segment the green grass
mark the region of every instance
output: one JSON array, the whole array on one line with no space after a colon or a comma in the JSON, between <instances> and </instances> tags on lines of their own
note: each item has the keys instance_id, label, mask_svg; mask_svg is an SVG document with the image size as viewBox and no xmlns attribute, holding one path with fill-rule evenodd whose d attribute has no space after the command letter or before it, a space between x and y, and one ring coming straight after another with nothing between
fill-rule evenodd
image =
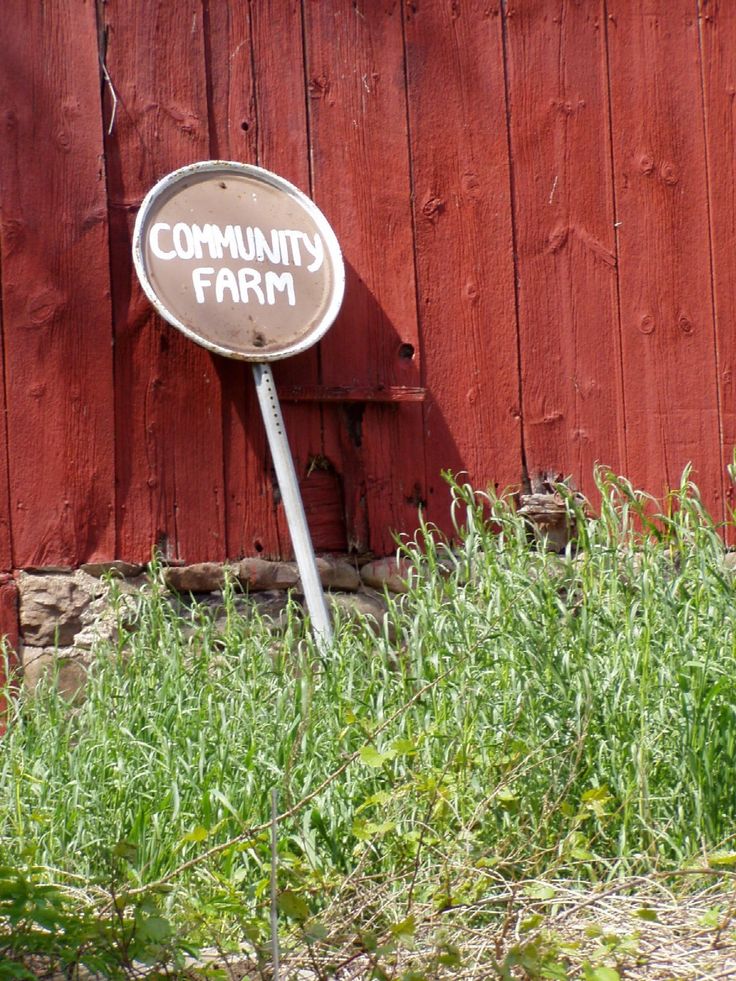
<instances>
[{"instance_id":1,"label":"green grass","mask_svg":"<svg viewBox=\"0 0 736 981\"><path fill-rule=\"evenodd\" d=\"M39 875L122 892L159 880L198 854L236 837L238 841L172 878L157 907L190 938L232 940L266 935L270 852L268 830L248 831L269 821L271 789L277 788L281 811L291 809L342 766L346 768L310 801L279 823L279 886L292 901L291 919L317 914L350 879L388 882L398 904L428 903L436 908L482 899L491 874L512 881L535 877L601 880L615 875L675 869L717 850L727 862L736 819L736 608L732 575L724 569L724 542L687 479L660 510L622 479L600 476L601 517L588 518L569 500L576 540L563 557L529 545L529 530L510 502L454 486L459 539L451 550L427 527L401 549L416 569L408 595L394 600L378 638L366 624L340 623L333 648L320 657L293 610L284 634L273 635L263 621L241 617L228 590L226 629L218 630L204 609L194 607L188 621L173 612L158 578L140 600L134 631L122 634L118 648L99 649L84 704L70 707L47 685L32 699L19 698L0 755L0 863L48 870Z\"/></svg>"}]
</instances>

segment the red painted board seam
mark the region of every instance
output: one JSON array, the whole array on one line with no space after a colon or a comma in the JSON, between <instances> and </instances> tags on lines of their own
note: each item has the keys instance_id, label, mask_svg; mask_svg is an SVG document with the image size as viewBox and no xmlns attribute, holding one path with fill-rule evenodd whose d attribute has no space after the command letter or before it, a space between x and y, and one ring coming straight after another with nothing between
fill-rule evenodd
<instances>
[{"instance_id":1,"label":"red painted board seam","mask_svg":"<svg viewBox=\"0 0 736 981\"><path fill-rule=\"evenodd\" d=\"M208 141L210 155L212 159L220 159L221 156L216 129L214 122L214 105L213 86L211 33L210 0L201 0L203 37L203 47L205 67L205 84L207 115Z\"/></svg>"},{"instance_id":2,"label":"red painted board seam","mask_svg":"<svg viewBox=\"0 0 736 981\"><path fill-rule=\"evenodd\" d=\"M523 392L522 361L520 318L518 255L518 235L515 206L516 196L510 113L510 93L507 28L506 20L508 0L500 0L501 38L503 65L505 121L508 162L510 217L512 243L514 278L514 304L516 335L517 370L518 386L519 437L520 442L522 489L529 479L526 454Z\"/></svg>"},{"instance_id":3,"label":"red painted board seam","mask_svg":"<svg viewBox=\"0 0 736 981\"><path fill-rule=\"evenodd\" d=\"M402 37L405 120L407 143L407 152L410 201L414 202L416 198L416 190L412 133L409 103L409 80L408 51L406 29L406 10L402 5L401 12L401 29ZM420 272L418 264L418 248L416 207L412 206L410 210L412 245L412 258L414 270L414 291L419 363L419 385L424 393L426 378L424 359L423 327L421 313L420 290ZM428 494L429 479L425 438L421 442L421 471L424 481L424 495ZM422 405L422 437L427 431L427 407Z\"/></svg>"},{"instance_id":4,"label":"red painted board seam","mask_svg":"<svg viewBox=\"0 0 736 981\"><path fill-rule=\"evenodd\" d=\"M720 471L722 492L721 499L721 520L726 520L726 496L727 492L724 448L724 429L722 411L721 373L720 369L721 363L716 322L717 318L717 309L713 234L712 191L708 114L705 90L705 74L702 20L702 0L697 0L697 23L698 53L702 114L705 177L706 181L706 203L708 219L708 234L713 346L716 378L717 416L718 420L719 440Z\"/></svg>"},{"instance_id":5,"label":"red painted board seam","mask_svg":"<svg viewBox=\"0 0 736 981\"><path fill-rule=\"evenodd\" d=\"M205 95L207 111L207 142L211 159L220 159L220 151L214 117L213 68L210 9L210 0L202 0L203 55L205 78ZM225 406L224 399L220 401L220 426L223 438L223 452L220 460L221 482L223 496L222 503L222 524L224 540L224 554L227 555L230 538L227 479L228 475L224 442L225 428ZM174 512L177 545L179 538L175 505ZM228 90L229 88L229 60L228 62Z\"/></svg>"},{"instance_id":6,"label":"red painted board seam","mask_svg":"<svg viewBox=\"0 0 736 981\"><path fill-rule=\"evenodd\" d=\"M5 492L8 510L7 519L7 530L9 550L9 565L11 569L15 566L15 552L13 540L13 531L11 518L10 465L8 419L7 404L8 378L8 361L5 340L5 331L3 315L2 266L1 254L0 257L0 342L2 346L3 366L2 389L3 403L1 407L3 419L2 423L5 442Z\"/></svg>"},{"instance_id":7,"label":"red painted board seam","mask_svg":"<svg viewBox=\"0 0 736 981\"><path fill-rule=\"evenodd\" d=\"M118 491L117 468L117 401L115 394L117 390L116 361L114 354L115 335L113 322L112 299L112 287L114 272L111 232L110 211L112 204L110 200L107 176L107 156L104 143L105 121L105 94L109 87L110 91L114 91L112 82L107 74L105 62L107 33L101 13L102 0L98 0L95 6L96 30L98 45L98 56L100 63L100 112L101 130L103 135L100 165L103 177L107 207L107 241L110 290L109 321L111 340L112 414L112 449L114 465L113 494L113 506L114 544L115 554L112 558L119 557ZM110 130L114 124L114 115L111 115Z\"/></svg>"},{"instance_id":8,"label":"red painted board seam","mask_svg":"<svg viewBox=\"0 0 736 981\"><path fill-rule=\"evenodd\" d=\"M607 0L603 0L604 34L604 45L606 64L610 167L616 258L615 268L616 288L616 311L618 331L618 375L620 406L620 421L623 449L624 472L628 472L629 466L628 446L626 392L624 382L623 355L623 330L621 314L621 288L619 259L620 249L618 206L616 191L614 146L613 141L613 113L611 83L611 72L608 24L609 20Z\"/></svg>"}]
</instances>

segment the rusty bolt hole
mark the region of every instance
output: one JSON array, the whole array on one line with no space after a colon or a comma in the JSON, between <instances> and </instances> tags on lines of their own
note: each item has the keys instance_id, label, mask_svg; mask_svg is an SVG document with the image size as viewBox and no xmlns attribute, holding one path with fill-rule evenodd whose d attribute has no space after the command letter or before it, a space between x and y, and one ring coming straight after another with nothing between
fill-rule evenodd
<instances>
[{"instance_id":1,"label":"rusty bolt hole","mask_svg":"<svg viewBox=\"0 0 736 981\"><path fill-rule=\"evenodd\" d=\"M400 359L408 360L412 360L415 354L415 350L413 345L408 343L404 343L400 345L398 355Z\"/></svg>"},{"instance_id":2,"label":"rusty bolt hole","mask_svg":"<svg viewBox=\"0 0 736 981\"><path fill-rule=\"evenodd\" d=\"M260 539L255 539L253 543L256 553L260 553L264 551L264 545Z\"/></svg>"},{"instance_id":3,"label":"rusty bolt hole","mask_svg":"<svg viewBox=\"0 0 736 981\"><path fill-rule=\"evenodd\" d=\"M241 122L241 127L240 127L242 131L247 132L249 129L249 121L245 120Z\"/></svg>"}]
</instances>

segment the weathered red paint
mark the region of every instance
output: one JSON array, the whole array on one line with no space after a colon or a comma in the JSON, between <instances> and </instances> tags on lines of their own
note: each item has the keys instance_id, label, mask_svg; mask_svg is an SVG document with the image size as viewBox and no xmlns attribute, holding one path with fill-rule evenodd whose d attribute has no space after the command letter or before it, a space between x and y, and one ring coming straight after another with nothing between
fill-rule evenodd
<instances>
[{"instance_id":1,"label":"weathered red paint","mask_svg":"<svg viewBox=\"0 0 736 981\"><path fill-rule=\"evenodd\" d=\"M3 332L7 418L6 424L14 566L75 565L114 552L114 475L113 389L105 187L99 95L99 68L94 5L66 0L46 5L10 0L3 6L3 28L0 35L0 112L4 128L0 158ZM3 483L0 501L7 500Z\"/></svg>"},{"instance_id":2,"label":"weathered red paint","mask_svg":"<svg viewBox=\"0 0 736 981\"><path fill-rule=\"evenodd\" d=\"M618 473L625 470L624 430L616 266L616 245L606 64L606 14L603 0L581 4L568 0L557 3L510 1L506 8L511 150L517 254L519 321L525 455L530 480L550 476L583 475L587 483L597 462Z\"/></svg>"},{"instance_id":3,"label":"weathered red paint","mask_svg":"<svg viewBox=\"0 0 736 981\"><path fill-rule=\"evenodd\" d=\"M428 518L448 529L448 497L439 470L465 471L474 484L519 487L525 472L569 475L589 493L593 462L606 463L658 495L691 460L707 506L721 514L725 468L736 440L733 402L736 301L736 167L733 162L736 11L722 0L376 0L154 0L148 3L7 0L0 37L0 280L2 344L0 454L0 568L76 565L92 558L147 559L154 544L184 561L291 552L248 368L204 353L153 316L132 276L129 233L142 196L163 174L196 160L218 157L263 164L311 194L337 232L350 270L344 314L318 348L274 368L317 548L389 550L392 529L412 533L421 503Z\"/></svg>"},{"instance_id":4,"label":"weathered red paint","mask_svg":"<svg viewBox=\"0 0 736 981\"><path fill-rule=\"evenodd\" d=\"M118 488L117 551L121 557L145 561L155 544L169 557L218 559L226 557L220 384L213 357L153 315L131 268L130 242L133 219L145 193L165 172L209 156L206 64L201 0L187 0L173 5L165 0L155 0L142 7L112 0L101 5L105 42L104 60L118 100L115 118L109 86L105 97L106 151L110 211L115 352L116 469Z\"/></svg>"},{"instance_id":5,"label":"weathered red paint","mask_svg":"<svg viewBox=\"0 0 736 981\"><path fill-rule=\"evenodd\" d=\"M733 375L736 362L736 250L734 238L736 227L736 158L733 151L736 140L736 122L734 118L734 100L736 96L736 4L711 0L700 0L701 51L700 56L704 104L708 194L717 354L717 381L720 399L721 441L723 463L731 463L736 445L736 380ZM728 478L725 482L725 496L728 518L732 517L734 506L734 484Z\"/></svg>"},{"instance_id":6,"label":"weathered red paint","mask_svg":"<svg viewBox=\"0 0 736 981\"><path fill-rule=\"evenodd\" d=\"M687 0L650 0L634 5L624 0L608 0L608 46L619 271L619 281L628 477L657 495L679 482L683 467L692 460L695 479L717 517L722 511L722 470L713 314L706 163L699 64L699 33L695 6Z\"/></svg>"},{"instance_id":7,"label":"weathered red paint","mask_svg":"<svg viewBox=\"0 0 736 981\"><path fill-rule=\"evenodd\" d=\"M413 192L419 303L425 385L428 391L424 422L427 461L428 515L437 524L448 528L448 498L439 473L446 468L464 472L476 485L519 486L522 474L522 462L512 228L501 14L499 2L442 2L406 4L407 88L412 150Z\"/></svg>"},{"instance_id":8,"label":"weathered red paint","mask_svg":"<svg viewBox=\"0 0 736 981\"><path fill-rule=\"evenodd\" d=\"M361 387L382 384L416 386L420 385L420 350L417 325L410 200L409 146L403 77L404 63L401 5L394 3L363 4L343 0L329 4L310 2L305 5L314 198L336 231L345 258L347 287L342 313L321 345L321 378L326 387ZM392 528L414 528L417 522L415 487L423 496L424 471L421 411L417 406L383 407L369 401L349 415L331 412L332 424L326 435L326 455L340 460L345 486L348 525L355 548L393 549Z\"/></svg>"}]
</instances>

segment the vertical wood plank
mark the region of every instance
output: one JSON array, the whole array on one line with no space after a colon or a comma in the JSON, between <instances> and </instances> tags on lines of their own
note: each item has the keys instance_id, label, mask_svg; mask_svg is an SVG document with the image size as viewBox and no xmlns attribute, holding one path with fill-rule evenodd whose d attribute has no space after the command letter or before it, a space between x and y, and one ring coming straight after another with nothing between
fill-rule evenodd
<instances>
[{"instance_id":1,"label":"vertical wood plank","mask_svg":"<svg viewBox=\"0 0 736 981\"><path fill-rule=\"evenodd\" d=\"M211 86L210 111L213 156L259 164L285 177L309 194L310 188L301 4L296 0L263 0L246 5L208 2L208 37ZM290 555L291 543L278 491L254 391L250 368L233 365L221 368L224 381L226 480L228 491L228 554ZM309 483L310 460L322 454L322 425L319 405L283 406L285 422L298 474L303 484ZM274 366L275 376L282 382L316 383L318 379L318 353L314 349Z\"/></svg>"},{"instance_id":2,"label":"vertical wood plank","mask_svg":"<svg viewBox=\"0 0 736 981\"><path fill-rule=\"evenodd\" d=\"M580 4L570 0L510 0L506 8L506 40L518 280L518 298L525 454L531 483L541 476L572 477L576 486L590 495L594 488L592 474L597 461L621 473L626 467L620 349L607 72L604 0Z\"/></svg>"},{"instance_id":3,"label":"vertical wood plank","mask_svg":"<svg viewBox=\"0 0 736 981\"><path fill-rule=\"evenodd\" d=\"M0 185L2 196L2 291L8 440L15 566L69 566L112 555L114 548L114 436L108 252L99 93L100 81L94 4L60 0L52 5L10 0L3 7L3 27L0 37L0 107L3 123L3 151L0 155Z\"/></svg>"},{"instance_id":4,"label":"vertical wood plank","mask_svg":"<svg viewBox=\"0 0 736 981\"><path fill-rule=\"evenodd\" d=\"M327 4L309 0L305 5L314 196L336 231L346 261L347 285L342 314L321 345L321 375L324 385L418 385L420 380L420 351L418 335L410 201L409 162L401 4L393 0L371 3L336 0ZM410 405L386 407L367 403L362 410L326 410L324 415L339 424L337 445L334 426L325 433L329 453L343 458L351 546L383 552L393 549L392 530L412 532L417 526L417 499L425 496L422 422L421 411Z\"/></svg>"},{"instance_id":5,"label":"vertical wood plank","mask_svg":"<svg viewBox=\"0 0 736 981\"><path fill-rule=\"evenodd\" d=\"M705 501L717 517L723 505L708 220L707 181L696 11L690 0L647 0L639 4L608 0L608 32L621 308L624 391L628 448L628 477L654 494L678 483L682 469L690 461Z\"/></svg>"},{"instance_id":6,"label":"vertical wood plank","mask_svg":"<svg viewBox=\"0 0 736 981\"><path fill-rule=\"evenodd\" d=\"M153 315L132 271L130 248L132 225L143 196L160 177L180 166L208 157L208 127L202 6L200 0L187 0L174 4L159 0L139 6L111 0L101 7L105 36L105 63L118 100L113 121L109 89L106 101L106 122L112 129L105 139L110 205L116 395L118 506L118 551L121 557L144 561L157 544L168 558L221 560L225 555L223 464L220 384L214 358Z\"/></svg>"},{"instance_id":7,"label":"vertical wood plank","mask_svg":"<svg viewBox=\"0 0 736 981\"><path fill-rule=\"evenodd\" d=\"M256 398L251 368L243 363L222 358L216 360L222 387L223 434L226 524L226 554L233 558L258 554L270 557L278 556L280 549L267 444ZM258 123L254 71L254 56L250 4L205 0L205 36L208 78L208 106L210 137L209 154L211 158L258 164Z\"/></svg>"},{"instance_id":8,"label":"vertical wood plank","mask_svg":"<svg viewBox=\"0 0 736 981\"><path fill-rule=\"evenodd\" d=\"M722 455L725 463L732 463L736 440L736 338L733 327L736 322L736 166L733 149L736 144L736 6L716 0L700 0L701 55L708 169L710 220L713 263L714 296L720 401ZM729 513L734 509L734 487L730 480L725 480Z\"/></svg>"},{"instance_id":9,"label":"vertical wood plank","mask_svg":"<svg viewBox=\"0 0 736 981\"><path fill-rule=\"evenodd\" d=\"M448 497L439 476L444 467L464 472L475 485L519 486L522 464L511 208L501 20L498 2L439 0L432 3L411 2L406 5L407 66L420 312L425 381L429 394L425 420L430 518L444 527L448 527Z\"/></svg>"},{"instance_id":10,"label":"vertical wood plank","mask_svg":"<svg viewBox=\"0 0 736 981\"><path fill-rule=\"evenodd\" d=\"M7 412L5 356L4 343L5 335L2 310L2 243L6 230L3 222L0 226L0 405L3 423L0 427L0 572L9 572L13 567L11 528L12 515L10 503L7 428Z\"/></svg>"},{"instance_id":11,"label":"vertical wood plank","mask_svg":"<svg viewBox=\"0 0 736 981\"><path fill-rule=\"evenodd\" d=\"M302 0L251 0L257 117L258 163L291 181L311 198L312 192L310 165L309 126L307 114L307 80L305 76ZM319 508L319 498L310 493L315 461L324 461L323 422L322 407L317 404L292 405L284 403L282 409L295 467L302 491L314 546L317 551L329 549L335 536L320 534L324 516L310 514L309 502L314 499L314 506ZM280 384L314 384L319 381L320 349L317 345L302 354L274 364L274 376ZM292 546L283 508L279 503L276 513L281 555L293 555ZM272 463L268 457L268 472L272 475ZM344 515L337 515L341 523Z\"/></svg>"}]
</instances>

